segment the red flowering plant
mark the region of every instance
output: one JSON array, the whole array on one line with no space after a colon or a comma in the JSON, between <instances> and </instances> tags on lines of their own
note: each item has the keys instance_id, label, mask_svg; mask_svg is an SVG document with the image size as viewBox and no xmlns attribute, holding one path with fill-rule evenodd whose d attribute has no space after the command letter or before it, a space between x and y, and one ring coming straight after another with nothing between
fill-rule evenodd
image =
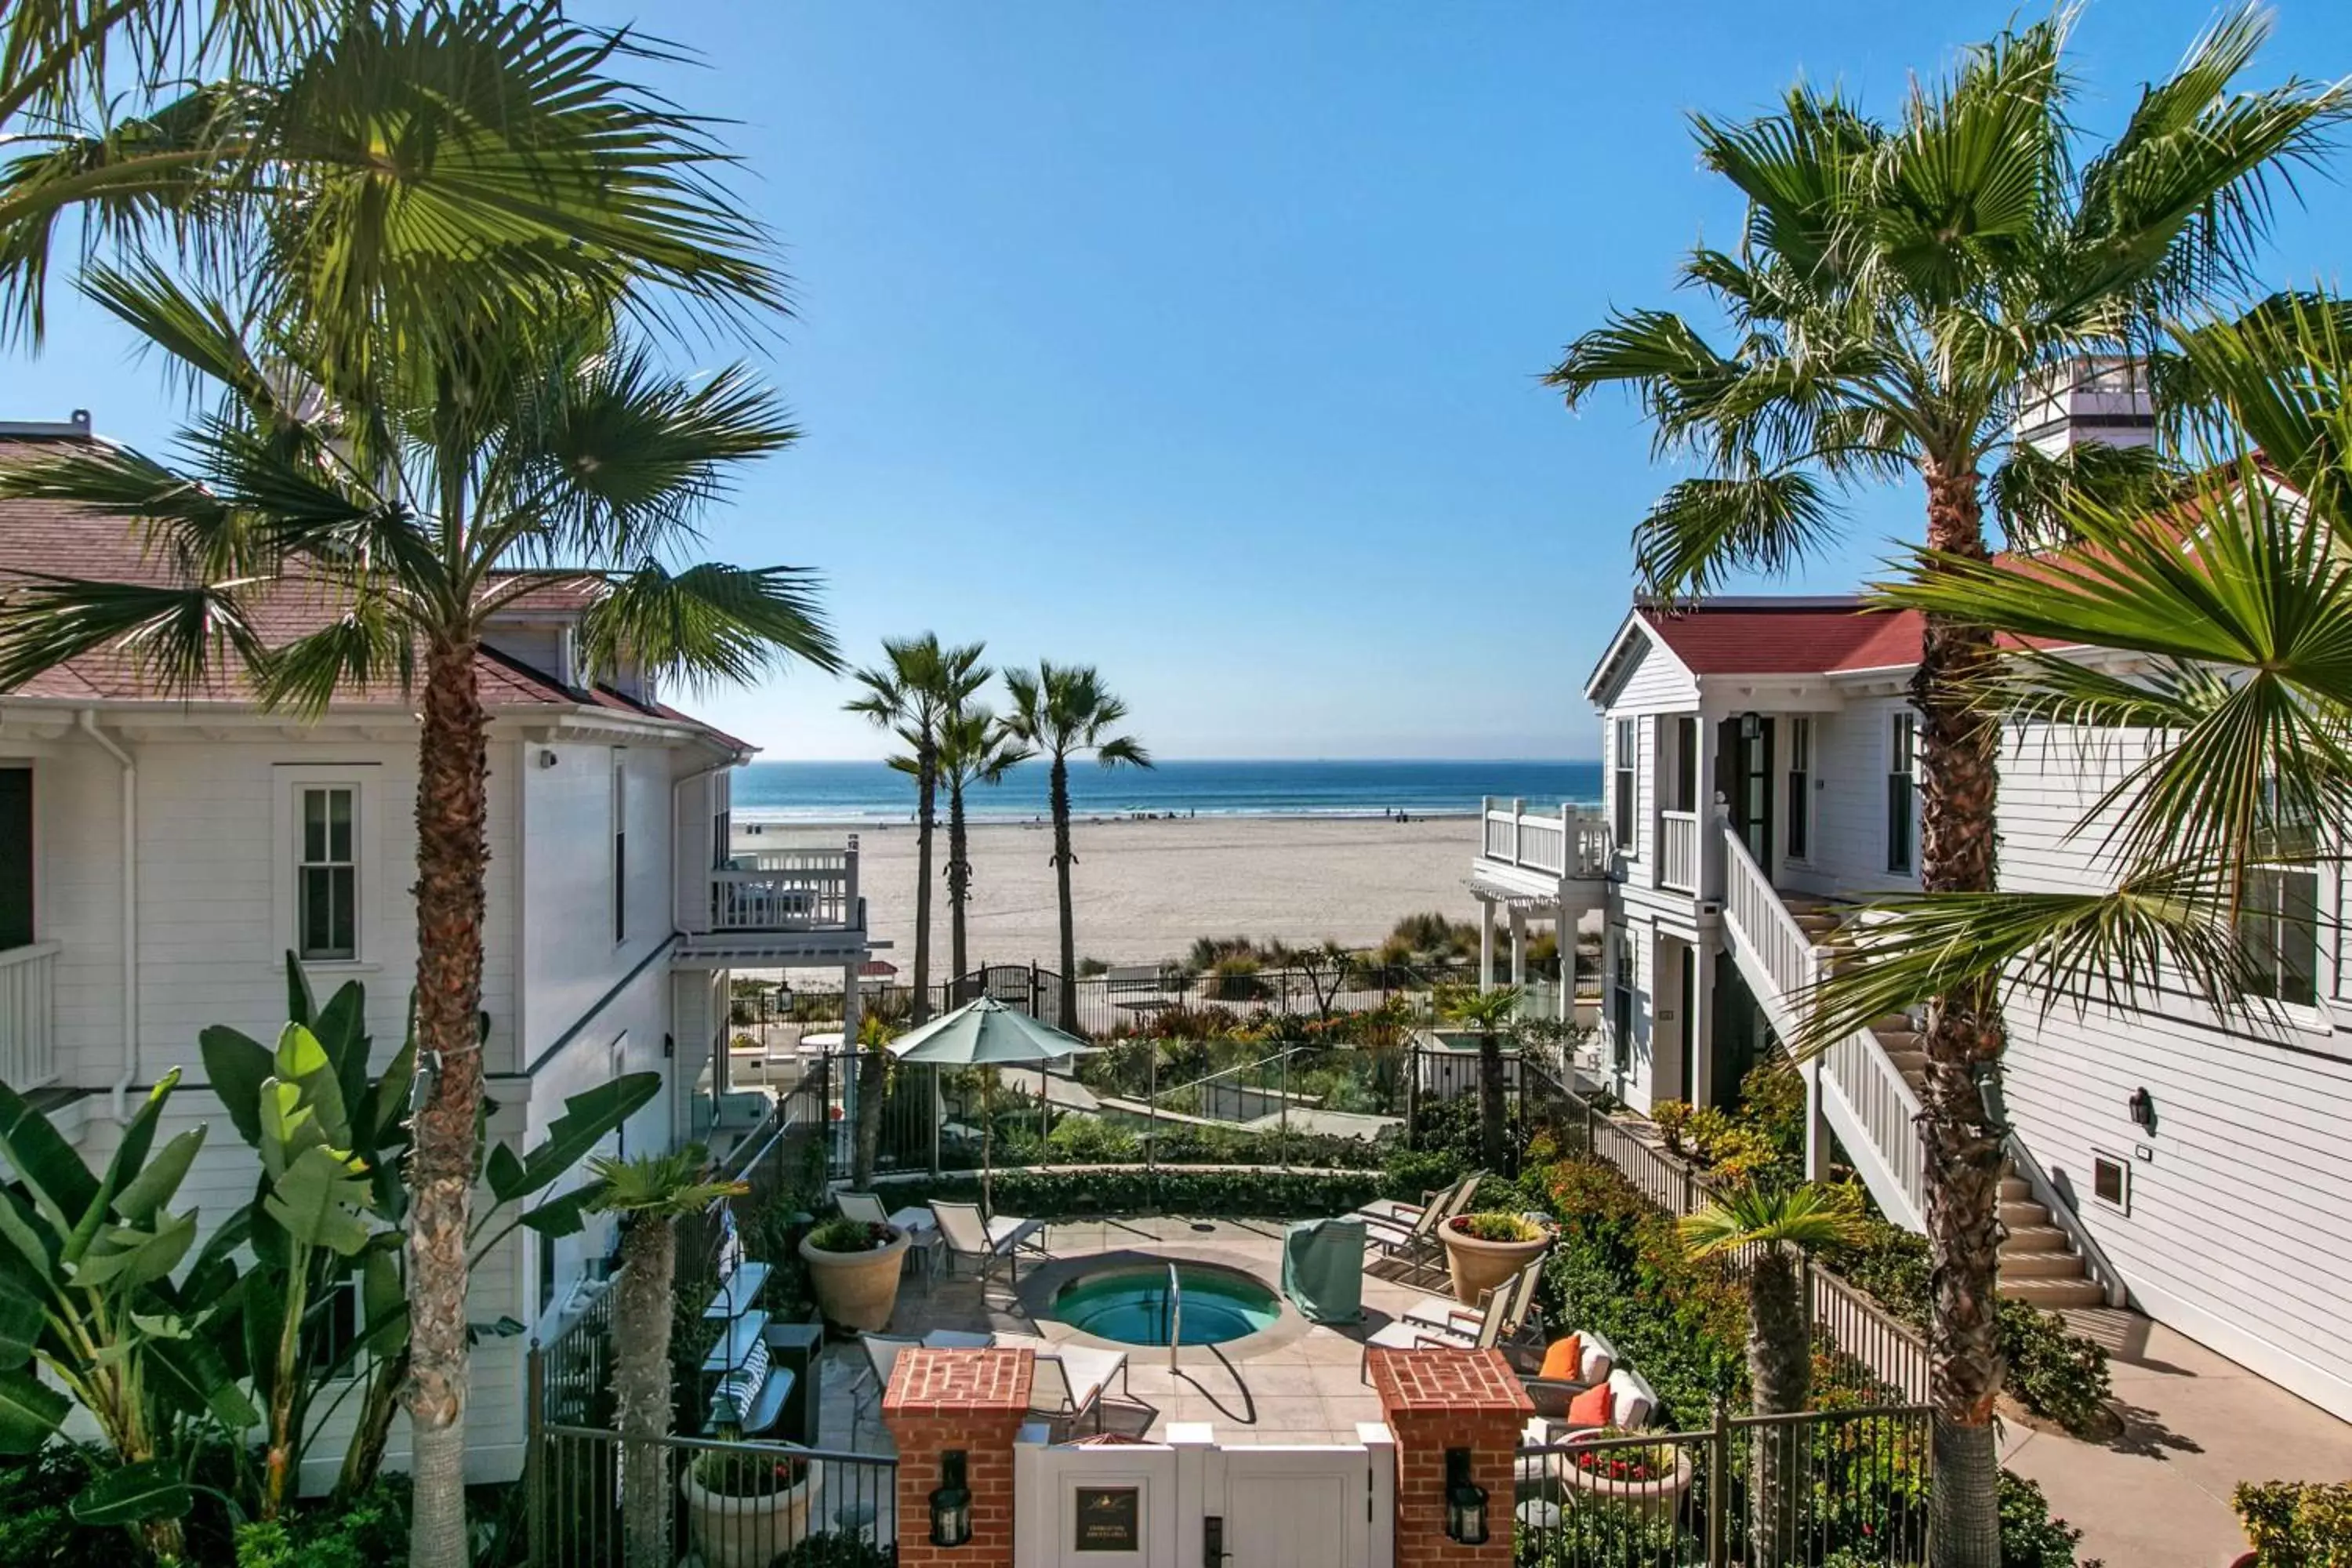
<instances>
[{"instance_id":1,"label":"red flowering plant","mask_svg":"<svg viewBox=\"0 0 2352 1568\"><path fill-rule=\"evenodd\" d=\"M1656 1481L1672 1476L1676 1470L1675 1451L1671 1445L1650 1443L1630 1443L1617 1446L1578 1448L1571 1457L1577 1469L1589 1476L1614 1482L1635 1483ZM1608 1427L1594 1435L1595 1439L1616 1439L1631 1436L1621 1428Z\"/></svg>"},{"instance_id":2,"label":"red flowering plant","mask_svg":"<svg viewBox=\"0 0 2352 1568\"><path fill-rule=\"evenodd\" d=\"M739 1450L708 1449L696 1458L692 1472L696 1483L707 1491L731 1498L762 1498L775 1496L797 1486L808 1476L808 1461L801 1457L769 1450L750 1448Z\"/></svg>"}]
</instances>

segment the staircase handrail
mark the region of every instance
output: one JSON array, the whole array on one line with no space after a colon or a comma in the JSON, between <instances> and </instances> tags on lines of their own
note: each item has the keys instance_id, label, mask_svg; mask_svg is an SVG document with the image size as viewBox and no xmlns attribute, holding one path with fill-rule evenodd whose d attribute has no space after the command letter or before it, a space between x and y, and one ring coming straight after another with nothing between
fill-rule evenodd
<instances>
[{"instance_id":1,"label":"staircase handrail","mask_svg":"<svg viewBox=\"0 0 2352 1568\"><path fill-rule=\"evenodd\" d=\"M1737 935L1747 942L1778 987L1780 1005L1793 1015L1796 999L1811 979L1806 960L1812 945L1727 819L1718 822L1724 858L1725 909L1727 919L1738 928Z\"/></svg>"}]
</instances>

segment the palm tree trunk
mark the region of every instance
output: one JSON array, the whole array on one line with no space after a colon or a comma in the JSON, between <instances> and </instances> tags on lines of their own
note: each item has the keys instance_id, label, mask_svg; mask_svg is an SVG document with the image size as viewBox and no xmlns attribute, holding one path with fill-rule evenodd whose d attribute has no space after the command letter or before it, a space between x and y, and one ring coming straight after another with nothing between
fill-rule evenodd
<instances>
[{"instance_id":1,"label":"palm tree trunk","mask_svg":"<svg viewBox=\"0 0 2352 1568\"><path fill-rule=\"evenodd\" d=\"M1479 1090L1482 1163L1486 1170L1498 1177L1514 1173L1505 1170L1508 1156L1507 1089L1499 1037L1495 1029L1488 1026L1481 1030L1479 1045Z\"/></svg>"},{"instance_id":2,"label":"palm tree trunk","mask_svg":"<svg viewBox=\"0 0 2352 1568\"><path fill-rule=\"evenodd\" d=\"M1050 771L1050 805L1054 826L1059 921L1060 976L1057 1026L1067 1033L1076 1034L1078 1030L1073 900L1070 871L1074 858L1071 845L1071 816L1066 758L1056 752Z\"/></svg>"},{"instance_id":3,"label":"palm tree trunk","mask_svg":"<svg viewBox=\"0 0 2352 1568\"><path fill-rule=\"evenodd\" d=\"M1810 1400L1811 1343L1794 1258L1777 1247L1760 1249L1750 1277L1750 1331L1747 1347L1753 1411L1759 1415L1792 1414L1805 1409ZM1754 1426L1750 1486L1749 1563L1752 1568L1784 1568L1800 1561L1798 1509L1802 1430L1792 1423Z\"/></svg>"},{"instance_id":4,"label":"palm tree trunk","mask_svg":"<svg viewBox=\"0 0 2352 1568\"><path fill-rule=\"evenodd\" d=\"M918 825L919 879L916 902L913 976L912 1022L919 1025L929 1018L930 939L933 852L936 816L937 760L934 747L927 741L918 749L919 821Z\"/></svg>"},{"instance_id":5,"label":"palm tree trunk","mask_svg":"<svg viewBox=\"0 0 2352 1568\"><path fill-rule=\"evenodd\" d=\"M1993 986L1978 984L1935 998L1927 1019L1921 1120L1926 1148L1926 1223L1931 1248L1930 1398L1937 1408L1930 1536L1934 1568L1999 1568L1998 1461L1992 1419L2004 1370L1997 1343L1998 1197L2003 1135L1986 1105L1985 1088L1997 1075L2006 1037ZM1912 698L1920 713L1921 875L1928 892L1979 892L1995 887L1996 729L1971 703L1964 684L1988 668L1998 656L1987 628L1929 614ZM1927 544L1934 550L1985 559L1979 475L1928 467Z\"/></svg>"},{"instance_id":6,"label":"palm tree trunk","mask_svg":"<svg viewBox=\"0 0 2352 1568\"><path fill-rule=\"evenodd\" d=\"M413 1431L412 1568L467 1568L468 1554L464 1497L465 1418L467 1388L467 1243L482 1089L479 1026L486 845L486 726L470 643L436 642L429 648L421 726L416 810L418 962L415 1004L420 1071L430 1073L425 1103L415 1119L410 1179L413 1199L407 1249L412 1363L404 1396Z\"/></svg>"},{"instance_id":7,"label":"palm tree trunk","mask_svg":"<svg viewBox=\"0 0 2352 1568\"><path fill-rule=\"evenodd\" d=\"M621 1466L625 1568L674 1568L670 1537L675 1484L666 1460L670 1450L657 1440L669 1435L672 1413L670 1348L675 1258L675 1220L642 1214L630 1220L621 1247L624 1265L614 1299L614 1341L618 1353L612 1380L617 1425L625 1438Z\"/></svg>"},{"instance_id":8,"label":"palm tree trunk","mask_svg":"<svg viewBox=\"0 0 2352 1568\"><path fill-rule=\"evenodd\" d=\"M968 857L968 831L962 779L950 778L949 852L947 879L950 906L950 986L961 981L968 969L966 919L971 869ZM960 993L950 991L950 1001L963 1001Z\"/></svg>"}]
</instances>

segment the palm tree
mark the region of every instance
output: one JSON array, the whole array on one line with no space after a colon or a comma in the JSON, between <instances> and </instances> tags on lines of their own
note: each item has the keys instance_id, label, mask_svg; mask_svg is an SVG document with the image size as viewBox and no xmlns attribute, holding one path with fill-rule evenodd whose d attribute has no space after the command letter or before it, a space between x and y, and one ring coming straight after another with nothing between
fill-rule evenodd
<instances>
[{"instance_id":1,"label":"palm tree","mask_svg":"<svg viewBox=\"0 0 2352 1568\"><path fill-rule=\"evenodd\" d=\"M2023 403L2091 356L2128 354L2146 344L2157 316L2240 278L2295 163L2314 159L2346 102L2341 91L2294 82L2261 93L2230 91L2267 31L2259 15L2241 10L2200 40L2173 77L2147 89L2115 143L2095 153L2077 145L2062 59L2071 13L2006 32L1912 94L1897 123L1881 124L1837 95L1799 84L1779 111L1742 124L1695 120L1702 162L1732 181L1748 205L1738 253L1696 248L1683 276L1720 308L1735 343L1722 353L1691 321L1666 311L1623 312L1572 342L1549 378L1574 407L1612 384L1637 392L1663 452L1693 460L1700 471L1669 488L1636 531L1636 559L1650 589L1667 597L1707 590L1736 570L1785 568L1835 531L1834 489L1917 475L1927 492L1922 579L1987 557L1987 496L2012 540L2030 540L2055 497L2147 494L2159 475L2148 457L2093 445L2053 458L2013 438ZM1973 982L1939 994L1927 1009L1924 1092L1927 1225L1937 1267L1931 1337L1937 1421L1934 1548L1937 1568L1983 1568L1999 1561L1993 1407L2002 1374L1993 1324L2002 1129L1986 1102L2005 1040L1995 990ZM1931 892L1983 893L1994 886L1994 723L1963 694L1994 665L1994 637L1982 623L1931 609L1912 697L1920 715L1921 879Z\"/></svg>"},{"instance_id":2,"label":"palm tree","mask_svg":"<svg viewBox=\"0 0 2352 1568\"><path fill-rule=\"evenodd\" d=\"M1513 1025L1522 993L1518 987L1501 986L1481 991L1472 985L1443 988L1437 999L1440 1016L1451 1024L1476 1029L1479 1038L1479 1096L1482 1166L1499 1175L1510 1173L1507 1098L1501 1037Z\"/></svg>"},{"instance_id":3,"label":"palm tree","mask_svg":"<svg viewBox=\"0 0 2352 1568\"><path fill-rule=\"evenodd\" d=\"M743 1182L703 1180L709 1158L703 1145L690 1144L673 1151L624 1161L597 1156L588 1163L600 1191L587 1205L593 1211L622 1215L621 1271L615 1280L613 1334L616 1360L611 1382L618 1427L625 1439L620 1458L625 1568L670 1568L677 1559L670 1542L674 1489L661 1440L671 1432L674 1400L670 1348L673 1323L677 1221L749 1190Z\"/></svg>"},{"instance_id":4,"label":"palm tree","mask_svg":"<svg viewBox=\"0 0 2352 1568\"><path fill-rule=\"evenodd\" d=\"M238 313L151 274L107 277L98 297L183 372L218 393L217 413L182 433L180 469L126 448L93 445L18 466L0 477L0 493L78 502L146 531L161 580L129 584L45 578L15 590L0 634L0 689L100 649L133 660L160 689L190 694L247 679L262 705L315 716L341 690L411 690L422 666L417 790L415 1039L426 1089L414 1120L408 1245L415 1552L420 1568L461 1568L466 1550L462 1489L467 1370L467 1242L479 1140L487 734L478 658L487 623L502 609L552 587L584 600L578 646L592 671L633 665L694 681L747 679L790 656L832 669L838 661L803 573L704 563L672 572L660 556L695 542L695 520L740 461L784 447L795 436L771 395L734 368L691 384L665 376L593 297L577 296L567 330L549 331L543 311L476 321L463 354L401 348L369 356L357 381L351 358L266 323L237 330ZM255 617L280 595L318 595L332 608L320 628L271 647Z\"/></svg>"},{"instance_id":5,"label":"palm tree","mask_svg":"<svg viewBox=\"0 0 2352 1568\"><path fill-rule=\"evenodd\" d=\"M1007 670L1005 678L1013 709L1003 721L1005 732L1049 759L1049 801L1054 827L1053 862L1057 873L1060 975L1057 1026L1074 1035L1078 1029L1071 868L1074 863L1068 785L1068 760L1090 752L1106 770L1124 764L1146 769L1153 765L1148 752L1132 736L1108 733L1127 716L1126 704L1107 689L1093 667L1060 666L1043 659L1034 672Z\"/></svg>"},{"instance_id":6,"label":"palm tree","mask_svg":"<svg viewBox=\"0 0 2352 1568\"><path fill-rule=\"evenodd\" d=\"M1749 1183L1730 1190L1712 1205L1680 1221L1680 1237L1692 1258L1739 1256L1747 1266L1750 1323L1747 1349L1754 1415L1768 1416L1800 1413L1810 1405L1811 1347L1809 1308L1798 1263L1802 1253L1856 1239L1860 1227L1851 1202L1827 1189L1808 1185L1776 1190ZM1749 1489L1751 1562L1759 1568L1778 1568L1798 1561L1797 1426L1758 1426Z\"/></svg>"},{"instance_id":7,"label":"palm tree","mask_svg":"<svg viewBox=\"0 0 2352 1568\"><path fill-rule=\"evenodd\" d=\"M2030 573L2001 563L1953 563L1933 578L1888 585L1891 602L1934 606L2058 648L2115 649L2138 656L2144 670L2129 679L2066 653L2024 648L2007 655L1979 699L2016 720L2161 738L2093 804L2078 831L2099 826L2089 851L2112 885L2085 893L1929 895L1887 900L1870 929L1869 959L1822 989L1811 1032L1824 1037L1943 985L1982 979L2032 998L2045 1013L2061 1000L2125 1007L2158 978L2228 1011L2258 1004L2236 927L2252 878L2316 864L2352 832L2352 305L2323 296L2285 294L2263 301L2237 319L2174 327L2151 365L2152 378L2174 395L2168 419L2195 448L2213 454L2159 515L2078 500L2062 519L2077 548L2037 556ZM2194 530L2195 550L2178 547L2184 528Z\"/></svg>"},{"instance_id":8,"label":"palm tree","mask_svg":"<svg viewBox=\"0 0 2352 1568\"><path fill-rule=\"evenodd\" d=\"M939 769L949 788L949 847L946 879L950 907L950 976L958 982L967 972L966 919L972 869L969 856L965 791L972 784L999 784L1014 766L1034 754L1006 731L993 712L983 704L963 706L941 726L938 753Z\"/></svg>"},{"instance_id":9,"label":"palm tree","mask_svg":"<svg viewBox=\"0 0 2352 1568\"><path fill-rule=\"evenodd\" d=\"M435 334L488 310L562 312L563 285L592 279L604 292L633 291L632 310L743 324L783 303L763 234L709 180L724 157L700 121L611 74L617 65L665 54L657 45L569 20L551 0L505 6L434 0L409 6L322 6L305 0L19 0L0 11L0 340L41 342L56 235L79 221L86 254L126 270L165 265L205 291L238 293L258 314L303 322L347 353Z\"/></svg>"}]
</instances>

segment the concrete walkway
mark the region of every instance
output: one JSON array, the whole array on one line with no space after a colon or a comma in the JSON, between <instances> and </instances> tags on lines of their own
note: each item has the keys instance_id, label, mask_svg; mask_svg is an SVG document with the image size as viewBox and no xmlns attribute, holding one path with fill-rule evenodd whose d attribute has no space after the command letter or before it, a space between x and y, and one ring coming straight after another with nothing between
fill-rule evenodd
<instances>
[{"instance_id":1,"label":"concrete walkway","mask_svg":"<svg viewBox=\"0 0 2352 1568\"><path fill-rule=\"evenodd\" d=\"M2126 1417L2126 1431L2110 1444L2094 1444L2011 1425L2004 1432L2003 1463L2042 1485L2055 1512L2085 1532L2079 1552L2113 1568L2225 1568L2246 1545L2229 1500L2239 1481L2281 1479L2342 1480L2352 1477L2352 1426L2187 1338L2129 1311L2097 1310L2065 1313L2073 1326L2109 1350L2116 1398Z\"/></svg>"}]
</instances>

